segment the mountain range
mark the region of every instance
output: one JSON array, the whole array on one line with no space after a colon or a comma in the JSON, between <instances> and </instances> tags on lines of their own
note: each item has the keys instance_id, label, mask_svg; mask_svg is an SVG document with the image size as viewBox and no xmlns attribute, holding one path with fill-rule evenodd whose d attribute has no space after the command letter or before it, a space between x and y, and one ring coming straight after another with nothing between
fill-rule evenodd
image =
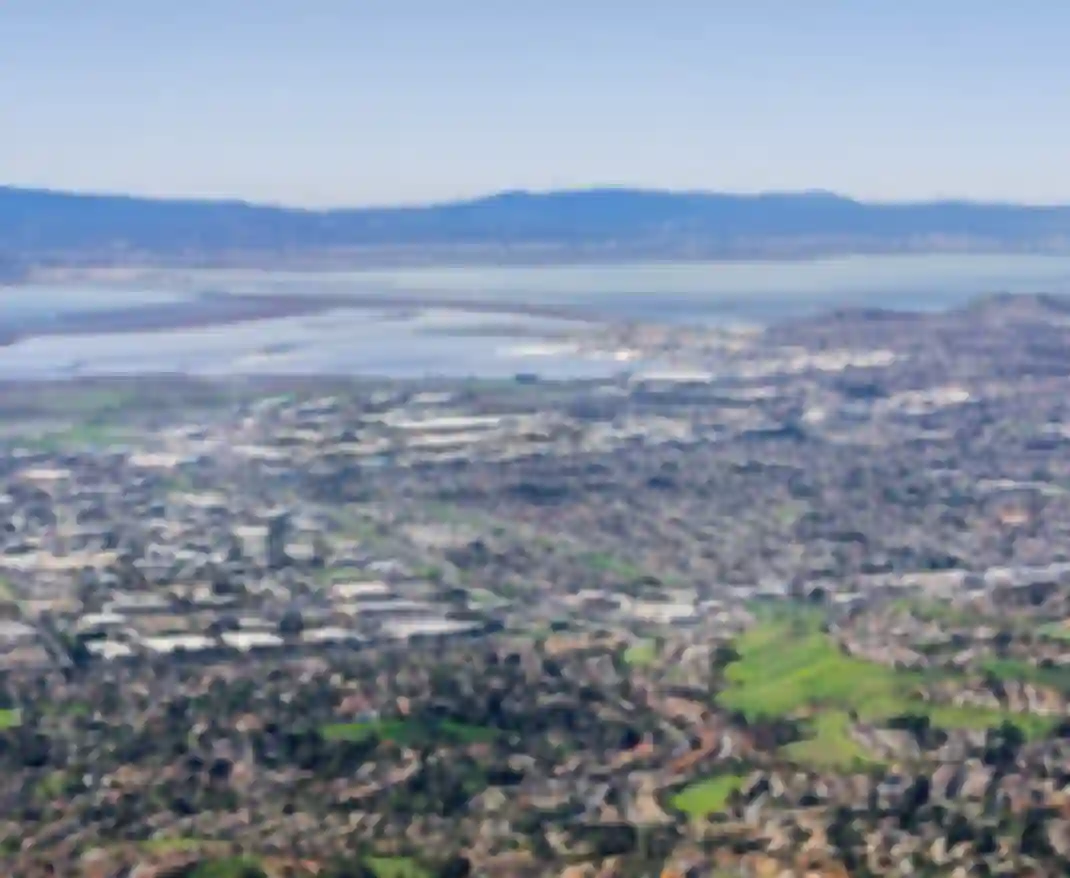
<instances>
[{"instance_id":1,"label":"mountain range","mask_svg":"<svg viewBox=\"0 0 1070 878\"><path fill-rule=\"evenodd\" d=\"M227 201L163 199L0 187L0 275L11 275L37 266L180 265L332 265L371 262L616 259L655 258L765 258L900 251L1070 252L1070 206L1038 206L947 201L916 203L866 203L822 191L747 195L606 188L541 193L507 192L477 199L425 206L313 210Z\"/></svg>"}]
</instances>

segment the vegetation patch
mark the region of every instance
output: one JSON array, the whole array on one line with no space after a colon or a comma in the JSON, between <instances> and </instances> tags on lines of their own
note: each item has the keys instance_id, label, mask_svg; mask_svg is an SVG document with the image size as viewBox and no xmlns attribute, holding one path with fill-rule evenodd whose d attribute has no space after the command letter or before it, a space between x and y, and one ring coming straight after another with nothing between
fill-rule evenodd
<instances>
[{"instance_id":1,"label":"vegetation patch","mask_svg":"<svg viewBox=\"0 0 1070 878\"><path fill-rule=\"evenodd\" d=\"M378 878L430 878L430 873L413 859L404 857L370 857L365 860L366 865L373 871Z\"/></svg>"},{"instance_id":2,"label":"vegetation patch","mask_svg":"<svg viewBox=\"0 0 1070 878\"><path fill-rule=\"evenodd\" d=\"M979 707L936 704L922 700L916 692L926 677L847 655L815 625L812 617L806 615L774 618L742 635L734 646L740 658L725 668L726 687L717 699L723 708L740 712L750 721L785 717L810 718L811 738L787 746L787 756L820 767L853 766L871 763L873 759L848 734L852 714L862 721L877 722L897 715L912 714L927 716L934 727L949 729L986 729L1008 721L1018 726L1028 737L1043 736L1052 726L1052 718Z\"/></svg>"},{"instance_id":3,"label":"vegetation patch","mask_svg":"<svg viewBox=\"0 0 1070 878\"><path fill-rule=\"evenodd\" d=\"M314 578L319 585L328 587L336 584L360 581L364 575L361 570L351 567L336 567L334 568L326 568L316 571Z\"/></svg>"},{"instance_id":4,"label":"vegetation patch","mask_svg":"<svg viewBox=\"0 0 1070 878\"><path fill-rule=\"evenodd\" d=\"M742 786L743 778L737 775L720 775L689 784L669 800L672 807L692 817L704 817L724 811L728 801L732 794Z\"/></svg>"},{"instance_id":5,"label":"vegetation patch","mask_svg":"<svg viewBox=\"0 0 1070 878\"><path fill-rule=\"evenodd\" d=\"M56 770L51 772L41 779L37 785L38 792L47 799L54 799L64 794L71 779L66 771Z\"/></svg>"},{"instance_id":6,"label":"vegetation patch","mask_svg":"<svg viewBox=\"0 0 1070 878\"><path fill-rule=\"evenodd\" d=\"M906 613L920 620L945 624L951 626L968 627L992 620L987 618L976 609L952 605L949 601L932 598L921 598L916 596L897 599L890 604L890 609Z\"/></svg>"},{"instance_id":7,"label":"vegetation patch","mask_svg":"<svg viewBox=\"0 0 1070 878\"><path fill-rule=\"evenodd\" d=\"M925 713L929 718L932 726L945 729L954 729L983 730L1000 726L1003 722L1008 722L1018 727L1028 739L1041 738L1051 730L1055 722L1051 717L1033 714L1019 713L974 705L916 704L911 707L915 713Z\"/></svg>"},{"instance_id":8,"label":"vegetation patch","mask_svg":"<svg viewBox=\"0 0 1070 878\"><path fill-rule=\"evenodd\" d=\"M809 724L810 735L807 739L790 744L781 751L792 760L818 768L843 769L862 769L878 763L869 751L850 735L851 721L849 715L837 709L819 713Z\"/></svg>"},{"instance_id":9,"label":"vegetation patch","mask_svg":"<svg viewBox=\"0 0 1070 878\"><path fill-rule=\"evenodd\" d=\"M208 861L197 866L191 874L190 878L258 878L267 875L255 859L245 857L234 857Z\"/></svg>"},{"instance_id":10,"label":"vegetation patch","mask_svg":"<svg viewBox=\"0 0 1070 878\"><path fill-rule=\"evenodd\" d=\"M626 580L635 580L643 578L645 572L635 565L604 552L584 552L579 559L587 566L594 571Z\"/></svg>"},{"instance_id":11,"label":"vegetation patch","mask_svg":"<svg viewBox=\"0 0 1070 878\"><path fill-rule=\"evenodd\" d=\"M1070 692L1070 667L1047 667L1036 665L1024 660L992 658L983 662L980 668L1001 680L1029 683L1063 692Z\"/></svg>"},{"instance_id":12,"label":"vegetation patch","mask_svg":"<svg viewBox=\"0 0 1070 878\"><path fill-rule=\"evenodd\" d=\"M719 699L724 708L741 712L750 719L772 718L792 715L816 706L856 711L861 717L877 718L894 714L903 706L905 687L893 669L844 654L832 640L818 631L801 631L790 625L776 623L755 628L741 637L735 647L741 658L727 667L725 674L728 685Z\"/></svg>"},{"instance_id":13,"label":"vegetation patch","mask_svg":"<svg viewBox=\"0 0 1070 878\"><path fill-rule=\"evenodd\" d=\"M650 640L644 640L631 645L625 650L624 657L625 662L630 666L635 667L644 667L653 664L657 658L657 649L655 643Z\"/></svg>"},{"instance_id":14,"label":"vegetation patch","mask_svg":"<svg viewBox=\"0 0 1070 878\"><path fill-rule=\"evenodd\" d=\"M0 730L12 728L21 725L21 711L15 707L11 709L0 709Z\"/></svg>"},{"instance_id":15,"label":"vegetation patch","mask_svg":"<svg viewBox=\"0 0 1070 878\"><path fill-rule=\"evenodd\" d=\"M1050 638L1060 640L1070 641L1070 620L1048 623L1038 628L1040 635Z\"/></svg>"},{"instance_id":16,"label":"vegetation patch","mask_svg":"<svg viewBox=\"0 0 1070 878\"><path fill-rule=\"evenodd\" d=\"M328 740L358 742L374 737L406 746L416 746L424 744L464 744L491 740L496 736L494 730L448 720L437 721L396 719L363 722L330 724L322 728L322 735Z\"/></svg>"},{"instance_id":17,"label":"vegetation patch","mask_svg":"<svg viewBox=\"0 0 1070 878\"><path fill-rule=\"evenodd\" d=\"M159 855L169 854L175 852L193 852L201 850L209 846L212 842L197 838L181 836L177 837L168 837L150 838L139 844L140 848L147 852Z\"/></svg>"}]
</instances>

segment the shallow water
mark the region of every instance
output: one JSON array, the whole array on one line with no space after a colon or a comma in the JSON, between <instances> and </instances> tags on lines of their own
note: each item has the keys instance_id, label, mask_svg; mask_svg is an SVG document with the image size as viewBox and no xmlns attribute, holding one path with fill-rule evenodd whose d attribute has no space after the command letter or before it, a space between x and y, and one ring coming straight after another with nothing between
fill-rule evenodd
<instances>
[{"instance_id":1,"label":"shallow water","mask_svg":"<svg viewBox=\"0 0 1070 878\"><path fill-rule=\"evenodd\" d=\"M515 336L501 335L462 336L425 332L430 327L477 325L470 314L465 324L456 313L443 317L433 314L412 320L390 320L378 312L342 310L308 317L267 320L227 326L154 332L69 336L37 336L0 350L0 375L9 378L50 378L75 375L105 375L171 372L205 375L254 374L369 374L397 377L420 377L429 375L507 377L523 371L536 371L547 377L596 377L613 374L620 366L564 355L531 357L512 352L519 347ZM551 332L562 327L558 322L526 320L517 325Z\"/></svg>"},{"instance_id":2,"label":"shallow water","mask_svg":"<svg viewBox=\"0 0 1070 878\"><path fill-rule=\"evenodd\" d=\"M953 307L980 295L996 292L1035 292L1070 293L1070 257L1025 255L933 255L856 256L804 261L628 264L526 267L455 267L339 272L315 274L242 272L211 272L197 277L198 283L236 291L294 293L307 292L403 293L466 299L505 299L543 305L579 306L619 316L666 320L771 319L826 307L852 304L913 310Z\"/></svg>"},{"instance_id":3,"label":"shallow water","mask_svg":"<svg viewBox=\"0 0 1070 878\"><path fill-rule=\"evenodd\" d=\"M801 262L696 263L582 266L430 268L322 273L223 271L156 273L150 290L143 281L90 286L23 287L0 290L0 324L38 326L57 315L80 310L105 310L178 301L208 289L286 295L309 293L403 293L447 298L456 302L497 300L546 306L578 306L617 317L691 323L764 322L843 305L929 310L958 306L979 295L995 292L1070 292L1070 257L953 255L845 257ZM151 372L186 372L199 374L356 373L409 377L433 375L498 377L531 370L548 377L594 377L616 373L622 365L611 361L594 362L566 354L519 356L518 350L532 345L508 334L449 336L448 330L508 322L518 327L517 335L560 329L563 323L533 318L467 314L457 311L389 308L380 311L362 309L209 328L140 333L30 338L0 350L0 378Z\"/></svg>"}]
</instances>

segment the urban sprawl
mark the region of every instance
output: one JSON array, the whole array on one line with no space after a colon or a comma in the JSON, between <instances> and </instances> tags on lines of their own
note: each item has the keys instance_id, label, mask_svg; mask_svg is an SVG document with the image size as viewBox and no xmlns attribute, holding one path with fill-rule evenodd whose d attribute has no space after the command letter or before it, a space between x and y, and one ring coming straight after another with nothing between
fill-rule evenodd
<instances>
[{"instance_id":1,"label":"urban sprawl","mask_svg":"<svg viewBox=\"0 0 1070 878\"><path fill-rule=\"evenodd\" d=\"M508 381L275 380L219 383L147 378L5 389L0 480L0 874L16 876L291 876L644 878L648 876L1056 876L1070 873L1070 305L1051 297L990 296L957 311L929 315L847 310L755 329L587 325L558 347L620 361L620 373L609 380L541 381L537 369Z\"/></svg>"}]
</instances>

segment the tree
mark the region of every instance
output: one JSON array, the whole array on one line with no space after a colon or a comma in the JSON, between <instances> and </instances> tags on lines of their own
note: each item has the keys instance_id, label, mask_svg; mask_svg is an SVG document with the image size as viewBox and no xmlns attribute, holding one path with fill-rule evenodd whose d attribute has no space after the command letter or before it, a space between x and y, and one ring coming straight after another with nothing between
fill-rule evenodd
<instances>
[{"instance_id":1,"label":"tree","mask_svg":"<svg viewBox=\"0 0 1070 878\"><path fill-rule=\"evenodd\" d=\"M300 636L304 629L304 622L302 614L297 609L290 609L284 613L278 624L278 630L281 635L285 637L295 637Z\"/></svg>"},{"instance_id":2,"label":"tree","mask_svg":"<svg viewBox=\"0 0 1070 878\"><path fill-rule=\"evenodd\" d=\"M436 872L436 878L468 878L471 873L471 864L467 857L460 855L455 855L447 860Z\"/></svg>"},{"instance_id":3,"label":"tree","mask_svg":"<svg viewBox=\"0 0 1070 878\"><path fill-rule=\"evenodd\" d=\"M347 859L338 859L331 863L324 871L320 872L321 878L377 878L376 872L361 860L345 858Z\"/></svg>"},{"instance_id":4,"label":"tree","mask_svg":"<svg viewBox=\"0 0 1070 878\"><path fill-rule=\"evenodd\" d=\"M988 730L986 736L984 762L1000 771L1007 771L1014 767L1021 749L1025 742L1025 735L1017 725L1009 721L1005 721L996 728Z\"/></svg>"}]
</instances>

